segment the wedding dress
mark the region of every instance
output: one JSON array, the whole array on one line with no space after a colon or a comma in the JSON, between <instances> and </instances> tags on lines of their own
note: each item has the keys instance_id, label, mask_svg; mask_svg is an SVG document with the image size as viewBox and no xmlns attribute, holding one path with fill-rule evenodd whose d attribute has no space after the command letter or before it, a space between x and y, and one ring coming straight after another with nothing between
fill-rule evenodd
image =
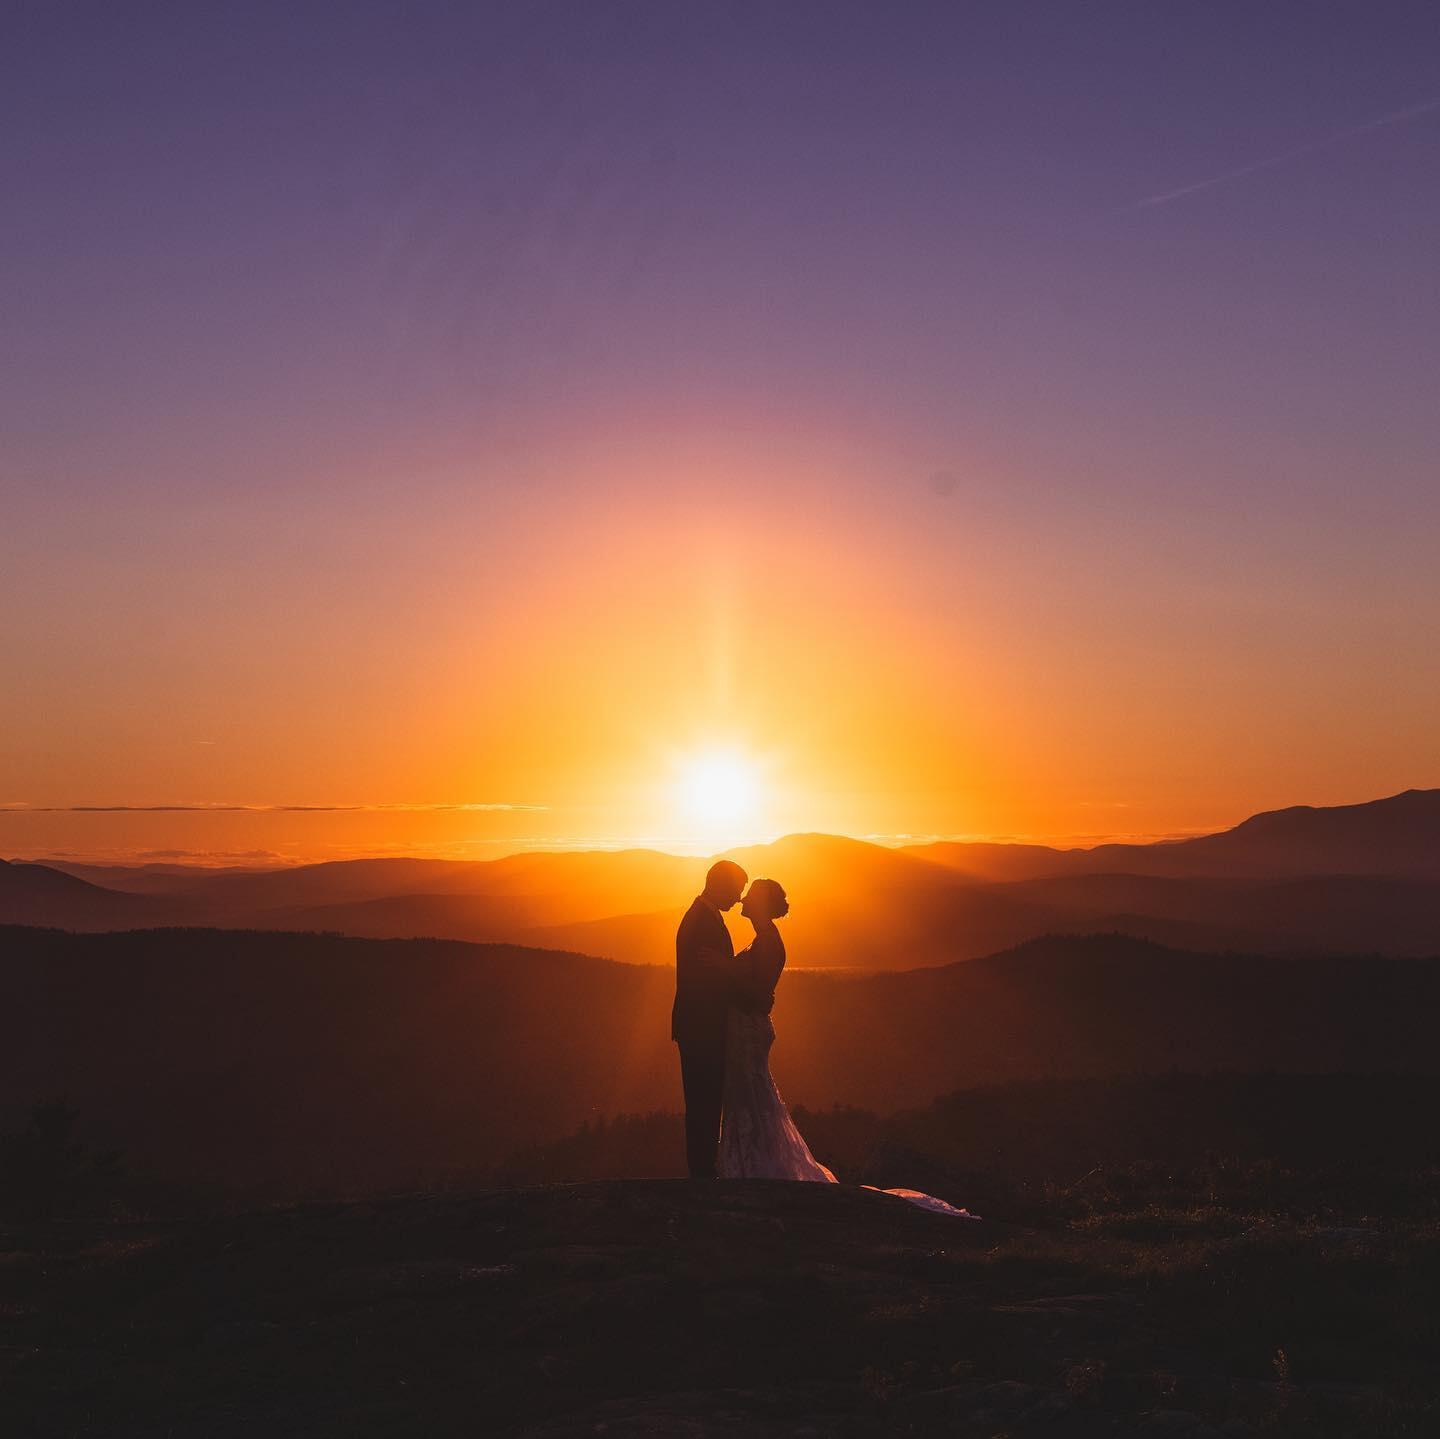
<instances>
[{"instance_id":1,"label":"wedding dress","mask_svg":"<svg viewBox=\"0 0 1440 1439\"><path fill-rule=\"evenodd\" d=\"M797 1128L771 1074L768 1057L776 1034L769 1013L774 986L784 965L783 944L773 926L737 957L736 1001L728 1015L719 1171L721 1178L760 1178L837 1183L833 1172L817 1161ZM914 1189L883 1190L934 1212L961 1218L979 1217Z\"/></svg>"}]
</instances>

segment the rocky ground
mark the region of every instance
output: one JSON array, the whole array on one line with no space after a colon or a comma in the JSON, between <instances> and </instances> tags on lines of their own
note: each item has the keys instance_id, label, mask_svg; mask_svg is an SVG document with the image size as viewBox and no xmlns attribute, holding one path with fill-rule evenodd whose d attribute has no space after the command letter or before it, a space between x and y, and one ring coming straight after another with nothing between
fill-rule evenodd
<instances>
[{"instance_id":1,"label":"rocky ground","mask_svg":"<svg viewBox=\"0 0 1440 1439\"><path fill-rule=\"evenodd\" d=\"M1091 1436L1432 1435L1440 1431L1436 1401L1435 1234L1206 1224L1179 1214L1087 1231L1046 1232L941 1218L877 1193L841 1186L630 1180L296 1208L186 1222L51 1226L0 1232L0 1408L5 1433L37 1439L356 1435L717 1436Z\"/></svg>"}]
</instances>

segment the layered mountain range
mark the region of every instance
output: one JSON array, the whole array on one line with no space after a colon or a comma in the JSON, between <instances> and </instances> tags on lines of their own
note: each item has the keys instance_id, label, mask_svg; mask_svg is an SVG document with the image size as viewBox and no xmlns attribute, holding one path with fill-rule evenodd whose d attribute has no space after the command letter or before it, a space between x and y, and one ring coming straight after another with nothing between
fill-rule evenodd
<instances>
[{"instance_id":1,"label":"layered mountain range","mask_svg":"<svg viewBox=\"0 0 1440 1439\"><path fill-rule=\"evenodd\" d=\"M796 835L730 853L752 874L779 878L792 899L786 930L792 966L870 970L904 969L953 963L1052 933L1120 933L1182 949L1287 954L1381 953L1402 956L1440 953L1440 790L1412 790L1370 803L1327 808L1299 807L1259 814L1226 831L1180 841L1064 849L1029 844L943 843L894 848L828 835ZM707 861L644 850L520 854L485 863L390 857L262 870L217 870L175 865L107 866L62 862L0 862L0 922L90 931L186 926L330 932L372 938L437 937L570 950L637 963L670 963L677 912L699 888Z\"/></svg>"},{"instance_id":2,"label":"layered mountain range","mask_svg":"<svg viewBox=\"0 0 1440 1439\"><path fill-rule=\"evenodd\" d=\"M500 1161L518 1146L552 1140L599 1116L676 1108L680 1082L668 1021L674 981L668 970L552 951L429 940L366 940L324 935L176 929L93 935L0 928L0 1129L17 1121L28 1104L63 1095L126 1151L140 1171L241 1187L288 1184L294 1193L403 1184ZM811 1107L843 1104L889 1113L958 1089L1049 1077L1228 1072L1440 1073L1433 1018L1440 1000L1440 962L1421 960L1195 954L1114 936L1044 938L1004 953L952 965L862 976L802 970L783 977L776 1002L775 1074L788 1100Z\"/></svg>"}]
</instances>

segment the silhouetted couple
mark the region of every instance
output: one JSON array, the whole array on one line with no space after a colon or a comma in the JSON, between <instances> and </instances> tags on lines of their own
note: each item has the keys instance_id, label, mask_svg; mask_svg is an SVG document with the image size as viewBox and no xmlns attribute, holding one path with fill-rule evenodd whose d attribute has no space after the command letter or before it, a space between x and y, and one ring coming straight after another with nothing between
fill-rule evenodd
<instances>
[{"instance_id":1,"label":"silhouetted couple","mask_svg":"<svg viewBox=\"0 0 1440 1439\"><path fill-rule=\"evenodd\" d=\"M773 879L756 879L746 890L747 873L732 861L720 860L708 870L704 892L695 899L679 925L676 942L677 981L671 1033L679 1048L686 1109L687 1162L692 1179L764 1178L836 1183L834 1174L816 1160L797 1129L769 1071L769 1054L776 1035L770 1018L776 986L785 967L786 951L776 923L790 908L783 888ZM722 915L743 897L741 912L755 930L753 942L737 955ZM887 1191L939 1212L969 1217L944 1201L910 1190Z\"/></svg>"}]
</instances>

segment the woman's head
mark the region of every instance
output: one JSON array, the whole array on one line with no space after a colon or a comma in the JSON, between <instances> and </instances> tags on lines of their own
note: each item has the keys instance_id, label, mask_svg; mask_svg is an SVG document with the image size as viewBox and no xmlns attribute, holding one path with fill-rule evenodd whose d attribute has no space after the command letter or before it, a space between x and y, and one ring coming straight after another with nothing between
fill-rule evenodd
<instances>
[{"instance_id":1,"label":"woman's head","mask_svg":"<svg viewBox=\"0 0 1440 1439\"><path fill-rule=\"evenodd\" d=\"M742 914L752 920L777 919L788 913L789 905L785 892L779 883L771 879L759 878L751 882L742 902Z\"/></svg>"}]
</instances>

